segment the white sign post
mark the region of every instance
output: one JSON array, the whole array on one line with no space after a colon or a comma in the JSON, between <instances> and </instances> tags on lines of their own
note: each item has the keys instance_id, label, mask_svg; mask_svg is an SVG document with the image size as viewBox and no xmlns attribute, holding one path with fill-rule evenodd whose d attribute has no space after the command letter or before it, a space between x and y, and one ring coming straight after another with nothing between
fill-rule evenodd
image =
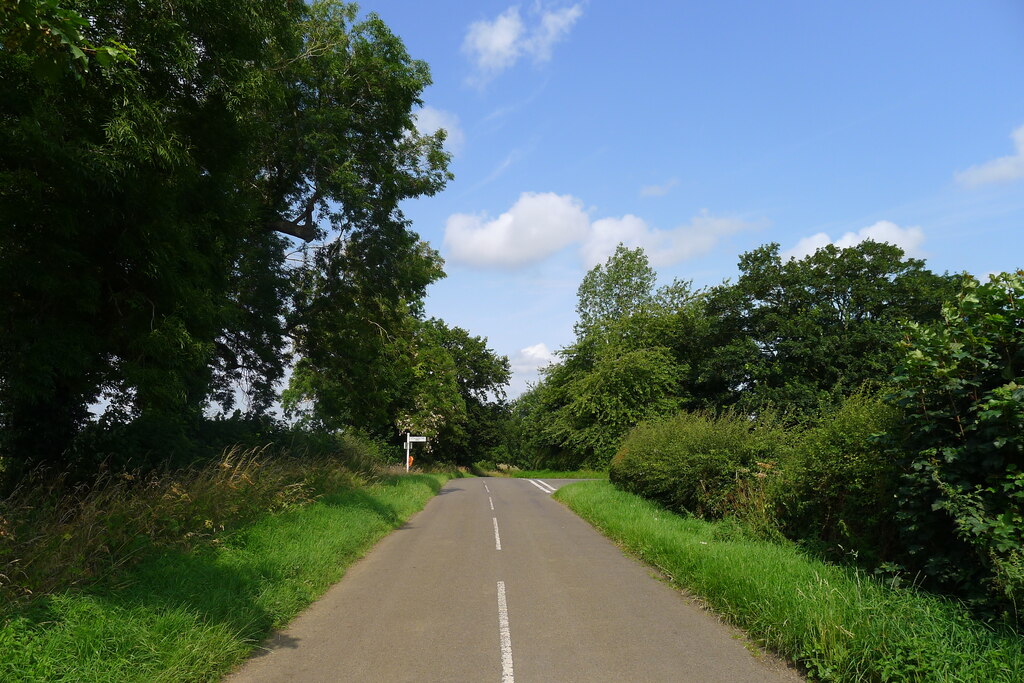
<instances>
[{"instance_id":1,"label":"white sign post","mask_svg":"<svg viewBox=\"0 0 1024 683\"><path fill-rule=\"evenodd\" d=\"M411 444L414 443L427 441L427 437L423 436L412 436L407 431L406 435L405 450L406 450L405 467L406 472L408 473L410 468L411 454Z\"/></svg>"}]
</instances>

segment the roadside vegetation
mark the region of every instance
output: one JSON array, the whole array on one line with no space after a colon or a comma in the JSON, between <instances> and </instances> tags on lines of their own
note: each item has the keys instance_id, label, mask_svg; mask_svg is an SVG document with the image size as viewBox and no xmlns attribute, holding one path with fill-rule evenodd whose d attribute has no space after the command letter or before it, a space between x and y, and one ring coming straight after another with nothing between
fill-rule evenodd
<instances>
[{"instance_id":1,"label":"roadside vegetation","mask_svg":"<svg viewBox=\"0 0 1024 683\"><path fill-rule=\"evenodd\" d=\"M0 566L0 679L7 681L68 680L208 680L220 676L244 659L272 629L283 626L342 576L347 566L424 505L451 474L386 475L374 466L373 446L345 438L334 453L297 455L256 451L230 451L220 460L201 467L136 477L122 473L93 483L87 491L63 488L59 482L38 483L20 490L0 505L4 538Z\"/></svg>"},{"instance_id":2,"label":"roadside vegetation","mask_svg":"<svg viewBox=\"0 0 1024 683\"><path fill-rule=\"evenodd\" d=\"M416 470L454 471L498 443L510 364L477 335L424 314L425 290L444 275L441 255L415 233L400 207L404 200L436 194L451 178L444 131L421 133L415 123L431 74L379 17L342 1L225 0L132 8L97 0L70 3L26 0L0 5L0 499L0 680L207 680L220 674L340 576L346 565L423 504L448 474L387 477L400 460L403 432L429 437L416 454Z\"/></svg>"},{"instance_id":3,"label":"roadside vegetation","mask_svg":"<svg viewBox=\"0 0 1024 683\"><path fill-rule=\"evenodd\" d=\"M513 404L510 419L509 461L530 468L608 468L610 482L562 488L557 496L625 547L660 568L770 648L801 663L813 677L829 680L1018 680L1024 676L1021 603L1024 582L1024 272L996 274L983 283L968 275L935 275L893 246L866 242L843 250L830 245L803 259L782 260L776 244L740 256L738 280L696 292L679 280L660 288L642 250L624 248L588 273L579 288L577 338L544 373L540 382Z\"/></svg>"},{"instance_id":4,"label":"roadside vegetation","mask_svg":"<svg viewBox=\"0 0 1024 683\"><path fill-rule=\"evenodd\" d=\"M339 0L214 0L114 12L105 0L81 0L70 10L46 0L0 5L0 444L0 660L2 678L90 680L105 666L142 679L210 677L321 590L344 564L415 509L441 479L383 476L400 461L402 433L428 437L415 466L549 478L598 476L682 515L690 534L732 534L754 549L748 581L772 588L773 553L787 553L778 572L826 577L818 587L802 579L790 603L844 582L835 611L776 613L765 596L763 637L822 677L941 678L959 655L914 625L873 663L849 639L880 637L889 613L919 614L866 575L960 600L976 623L943 597L913 603L942 616L933 629L965 634L963 657L994 660L992 672L1021 671L1005 634L1021 627L1024 558L1024 273L1003 273L983 284L967 274L938 274L894 246L870 241L785 260L774 243L740 255L737 280L698 290L681 280L661 285L643 250L624 247L585 275L579 287L575 336L525 395L506 403L511 364L482 338L424 313L426 290L445 275L440 254L413 231L401 202L441 192L451 178L444 131L423 135L415 124L431 74L378 17ZM873 607L842 612L855 584ZM728 612L753 609L708 596ZM859 625L872 608L882 626ZM783 627L812 634L789 641ZM663 542L694 546L681 534Z\"/></svg>"},{"instance_id":5,"label":"roadside vegetation","mask_svg":"<svg viewBox=\"0 0 1024 683\"><path fill-rule=\"evenodd\" d=\"M963 601L979 619L1019 627L1024 575L1024 273L1003 273L982 283L969 276L935 275L893 246L866 242L843 250L830 245L803 259L783 261L773 244L741 256L739 280L696 292L680 281L655 289L656 276L642 251L621 247L606 263L591 270L580 284L576 343L564 349L538 385L515 402L509 423L518 434L519 461L535 467L608 467L612 484L682 513L709 520L730 519L766 539L796 542L807 554L891 577L913 576L922 588Z\"/></svg>"},{"instance_id":6,"label":"roadside vegetation","mask_svg":"<svg viewBox=\"0 0 1024 683\"><path fill-rule=\"evenodd\" d=\"M607 471L602 471L586 470L511 470L507 472L507 476L516 478L553 479L607 479L608 475Z\"/></svg>"},{"instance_id":7,"label":"roadside vegetation","mask_svg":"<svg viewBox=\"0 0 1024 683\"><path fill-rule=\"evenodd\" d=\"M0 8L0 217L0 497L12 491L37 467L86 484L99 472L146 472L215 460L227 446L277 444L286 423L312 435L358 434L392 445L407 431L429 438L417 461L468 464L481 450L496 446L510 364L480 337L424 314L425 290L445 275L440 254L416 234L400 208L404 200L436 194L451 178L444 130L423 134L414 125L431 73L378 16L341 1L225 0L124 12L102 0L73 4L27 0Z\"/></svg>"},{"instance_id":8,"label":"roadside vegetation","mask_svg":"<svg viewBox=\"0 0 1024 683\"><path fill-rule=\"evenodd\" d=\"M582 469L578 470L528 469L522 469L502 463L497 464L487 461L479 461L472 464L471 471L478 476L486 476L520 478L584 479L608 479L608 472Z\"/></svg>"},{"instance_id":9,"label":"roadside vegetation","mask_svg":"<svg viewBox=\"0 0 1024 683\"><path fill-rule=\"evenodd\" d=\"M554 496L634 555L661 569L671 580L746 632L758 643L797 662L815 679L843 681L1018 681L1024 678L1024 642L1014 630L979 623L960 602L922 592L893 578L881 580L866 573L811 558L793 544L765 541L732 520L709 521L673 513L660 505L615 488L608 482L582 482L561 488Z\"/></svg>"}]
</instances>

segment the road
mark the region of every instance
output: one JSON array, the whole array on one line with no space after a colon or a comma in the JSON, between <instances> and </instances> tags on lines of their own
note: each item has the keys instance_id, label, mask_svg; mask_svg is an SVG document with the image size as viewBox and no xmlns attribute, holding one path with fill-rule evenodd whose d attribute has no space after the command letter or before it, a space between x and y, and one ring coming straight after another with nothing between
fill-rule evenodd
<instances>
[{"instance_id":1,"label":"road","mask_svg":"<svg viewBox=\"0 0 1024 683\"><path fill-rule=\"evenodd\" d=\"M475 478L451 480L426 507L401 528L383 540L320 600L265 644L265 648L228 679L231 683L305 681L447 681L523 683L542 681L669 681L730 682L799 681L801 677L772 658L750 652L740 635L652 574L549 495L568 480Z\"/></svg>"}]
</instances>

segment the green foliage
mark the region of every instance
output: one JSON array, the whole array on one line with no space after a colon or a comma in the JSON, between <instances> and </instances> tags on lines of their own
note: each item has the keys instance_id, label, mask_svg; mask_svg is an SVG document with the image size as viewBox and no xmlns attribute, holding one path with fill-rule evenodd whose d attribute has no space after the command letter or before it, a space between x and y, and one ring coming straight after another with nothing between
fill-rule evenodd
<instances>
[{"instance_id":1,"label":"green foliage","mask_svg":"<svg viewBox=\"0 0 1024 683\"><path fill-rule=\"evenodd\" d=\"M77 76L79 71L88 71L90 55L103 67L110 67L119 62L135 63L136 51L112 39L107 39L103 45L96 45L89 41L83 33L90 25L90 21L74 10L59 6L58 0L10 0L0 6L0 39L5 49L24 53L31 59L36 74L56 80L67 67Z\"/></svg>"},{"instance_id":2,"label":"green foliage","mask_svg":"<svg viewBox=\"0 0 1024 683\"><path fill-rule=\"evenodd\" d=\"M335 311L325 314L323 322L330 318L331 333L304 339L303 353L282 400L287 413L301 417L302 423L318 429L335 429L354 424L381 439L393 440L404 431L429 437L424 454L428 460L467 464L481 452L500 444L504 408L501 400L510 375L508 359L489 350L486 338L472 336L460 327L449 327L439 319L420 320L404 307L380 311L379 323L365 317L373 308L367 305L352 308L351 314Z\"/></svg>"},{"instance_id":3,"label":"green foliage","mask_svg":"<svg viewBox=\"0 0 1024 683\"><path fill-rule=\"evenodd\" d=\"M610 323L631 315L650 303L656 275L651 268L647 257L641 248L629 249L620 243L613 255L608 258L605 264L595 266L584 277L578 289L578 302L576 310L579 319L576 328L577 336L581 338L594 333L599 333Z\"/></svg>"},{"instance_id":4,"label":"green foliage","mask_svg":"<svg viewBox=\"0 0 1024 683\"><path fill-rule=\"evenodd\" d=\"M642 251L620 246L608 262L589 271L580 285L576 342L558 353L562 361L547 370L542 383L521 400L524 408L513 422L523 434L520 462L556 467L605 466L628 430L640 421L686 409L718 410L733 406L750 413L779 412L791 423L814 423L820 407L836 405L867 382L885 383L899 355L896 346L905 320L935 320L944 299L952 293L953 278L931 274L920 260L905 258L900 248L866 241L847 250L829 246L803 259L783 262L777 245L768 245L741 256L739 280L694 293L688 283L678 281L654 291L655 274Z\"/></svg>"},{"instance_id":5,"label":"green foliage","mask_svg":"<svg viewBox=\"0 0 1024 683\"><path fill-rule=\"evenodd\" d=\"M509 449L519 455L516 464L561 469L606 468L624 435L636 424L645 419L674 413L684 402L680 378L686 371L674 352L679 338L689 329L684 320L689 317L695 300L688 283L678 282L654 292L655 274L641 248L630 250L620 245L613 256L587 273L579 289L577 342L559 352L563 361L548 368L541 383L518 401L512 417L523 441Z\"/></svg>"},{"instance_id":6,"label":"green foliage","mask_svg":"<svg viewBox=\"0 0 1024 683\"><path fill-rule=\"evenodd\" d=\"M419 393L436 397L432 415L442 415L447 406L463 407L461 413L454 413L443 419L430 433L436 436L433 443L428 442L431 459L467 466L479 455L493 454L502 442L502 423L506 416L504 400L504 388L510 380L510 365L507 357L498 355L488 347L486 337L471 336L464 328L448 327L442 320L432 319L424 323L435 349L449 368L444 376L447 385L444 391L430 391L429 384L442 378L441 362L424 364L425 376L421 379ZM427 433L421 428L418 433Z\"/></svg>"},{"instance_id":7,"label":"green foliage","mask_svg":"<svg viewBox=\"0 0 1024 683\"><path fill-rule=\"evenodd\" d=\"M636 424L645 419L674 412L680 403L673 394L677 386L678 369L668 350L663 348L645 348L632 350L607 348L597 357L590 371L572 378L563 385L562 392L568 398L549 430L549 434L566 450L580 455L579 465L594 468L605 468L617 449L621 438ZM558 370L549 375L557 383Z\"/></svg>"},{"instance_id":8,"label":"green foliage","mask_svg":"<svg viewBox=\"0 0 1024 683\"><path fill-rule=\"evenodd\" d=\"M961 604L873 578L851 570L807 557L791 544L775 544L734 534L731 520L711 523L691 517L682 517L603 482L586 482L563 487L554 495L622 547L657 568L728 621L742 628L755 642L802 665L818 681L1017 681L1024 678L1024 643L1018 633L974 620Z\"/></svg>"},{"instance_id":9,"label":"green foliage","mask_svg":"<svg viewBox=\"0 0 1024 683\"><path fill-rule=\"evenodd\" d=\"M355 434L329 436L293 430L278 446L226 449L216 460L181 469L152 473L107 470L86 484L74 484L66 477L44 472L22 481L21 486L0 502L0 573L4 578L0 595L9 600L50 592L74 583L85 584L120 571L154 548L192 548L209 542L226 530L237 528L264 514L307 504L330 492L376 478L383 461L379 445Z\"/></svg>"},{"instance_id":10,"label":"green foliage","mask_svg":"<svg viewBox=\"0 0 1024 683\"><path fill-rule=\"evenodd\" d=\"M82 0L68 10L53 0L20 0L2 5L4 50L0 50L0 231L0 321L0 447L8 488L35 464L61 465L84 445L79 442L92 405L105 398L108 425L142 424L169 445L154 461L186 449L211 401L230 412L239 396L256 416L268 411L292 349L310 358L297 369L300 379L315 390L316 372L333 372L323 348L353 342L347 367L355 392L370 393L386 375L387 364L360 364L367 357L387 359L374 348L375 334L409 339L400 327L419 310L426 285L441 276L440 259L412 233L398 205L403 199L435 193L450 179L442 134L419 136L411 115L430 79L428 66L412 57L375 14L359 21L355 6L332 0L301 4L282 0L208 0L137 6L103 0ZM38 73L39 64L61 59L63 49L81 64ZM370 429L379 415L353 417L355 424ZM86 56L104 68L83 72ZM296 253L293 237L312 243Z\"/></svg>"},{"instance_id":11,"label":"green foliage","mask_svg":"<svg viewBox=\"0 0 1024 683\"><path fill-rule=\"evenodd\" d=\"M900 471L897 459L881 438L900 425L901 412L877 395L862 391L847 398L826 413L815 426L803 432L794 432L788 439L790 444L779 464L781 471L774 479L772 496L778 509L779 523L787 537L811 543L833 557L853 554L860 564L871 566L898 557L897 528L893 521L898 505L896 494Z\"/></svg>"},{"instance_id":12,"label":"green foliage","mask_svg":"<svg viewBox=\"0 0 1024 683\"><path fill-rule=\"evenodd\" d=\"M745 415L730 413L717 416L704 412L683 412L675 416L641 423L625 438L609 469L609 480L620 488L656 501L669 508L711 518L723 516L731 511L730 502L738 487L738 475L762 463L772 463L777 459L783 441L781 431L768 421L755 421Z\"/></svg>"},{"instance_id":13,"label":"green foliage","mask_svg":"<svg viewBox=\"0 0 1024 683\"><path fill-rule=\"evenodd\" d=\"M789 411L795 419L813 415L817 407L854 392L866 382L885 382L900 355L896 347L905 320L927 321L936 319L943 301L952 295L954 279L935 275L925 269L923 260L909 259L895 246L867 241L843 250L831 244L800 260L782 261L777 243L741 255L739 266L742 273L735 284L715 287L706 294L705 313L709 318L704 348L694 355L696 392L712 407L739 403L754 413L770 406Z\"/></svg>"},{"instance_id":14,"label":"green foliage","mask_svg":"<svg viewBox=\"0 0 1024 683\"><path fill-rule=\"evenodd\" d=\"M0 678L6 681L41 680L108 681L217 680L244 660L272 630L283 626L336 582L356 559L425 504L447 479L445 475L413 475L387 479L375 485L354 487L346 479L321 490L317 500L269 512L256 510L244 527L223 531L204 526L186 545L135 547L132 567L122 566L106 580L86 586L65 586L51 595L38 595L27 605L0 602ZM211 476L236 486L217 486L216 493L228 495L230 504L240 502L268 483L266 473L250 468L239 471L233 467ZM303 466L317 463L297 461L290 474L293 483L306 481ZM138 486L120 489L148 498L155 495ZM179 479L185 494L196 495L195 486ZM184 493L167 491L177 503ZM124 500L124 509L144 503ZM279 494L294 496L286 486ZM245 482L245 473L256 483Z\"/></svg>"},{"instance_id":15,"label":"green foliage","mask_svg":"<svg viewBox=\"0 0 1024 683\"><path fill-rule=\"evenodd\" d=\"M905 355L897 375L895 397L907 414L904 447L908 452L900 518L912 558L935 581L970 597L985 587L1003 604L1015 607L1024 594L1024 570L1020 550L1024 543L1024 373L1024 272L998 274L983 285L968 277L957 300L943 308L941 321L931 325L910 325L904 345Z\"/></svg>"}]
</instances>

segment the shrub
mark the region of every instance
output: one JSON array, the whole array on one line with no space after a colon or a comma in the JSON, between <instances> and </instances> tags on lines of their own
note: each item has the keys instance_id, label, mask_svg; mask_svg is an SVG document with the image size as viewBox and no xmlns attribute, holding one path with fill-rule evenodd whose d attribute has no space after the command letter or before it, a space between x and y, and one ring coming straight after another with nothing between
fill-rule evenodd
<instances>
[{"instance_id":1,"label":"shrub","mask_svg":"<svg viewBox=\"0 0 1024 683\"><path fill-rule=\"evenodd\" d=\"M985 285L967 277L956 301L944 307L940 324L908 326L904 358L895 378L896 397L907 413L904 449L908 452L899 521L916 565L936 584L970 599L980 599L985 588L1009 611L1024 598L1024 564L1020 550L1024 545L1024 314L1024 271L996 275Z\"/></svg>"},{"instance_id":2,"label":"shrub","mask_svg":"<svg viewBox=\"0 0 1024 683\"><path fill-rule=\"evenodd\" d=\"M830 554L841 550L855 554L861 563L873 565L894 555L897 534L894 522L899 471L896 459L878 437L894 429L900 418L900 410L886 403L879 395L862 392L849 397L823 416L817 426L792 436L792 445L781 464L780 476L773 489L784 534L792 538L819 541Z\"/></svg>"},{"instance_id":3,"label":"shrub","mask_svg":"<svg viewBox=\"0 0 1024 683\"><path fill-rule=\"evenodd\" d=\"M732 413L715 416L706 412L684 412L675 416L641 423L629 433L612 462L610 469L610 481L620 488L657 501L670 508L710 518L719 517L731 511L730 504L745 469L748 473L759 467L758 463L771 464L776 458L783 443L782 433L770 419L755 420L748 416Z\"/></svg>"}]
</instances>

